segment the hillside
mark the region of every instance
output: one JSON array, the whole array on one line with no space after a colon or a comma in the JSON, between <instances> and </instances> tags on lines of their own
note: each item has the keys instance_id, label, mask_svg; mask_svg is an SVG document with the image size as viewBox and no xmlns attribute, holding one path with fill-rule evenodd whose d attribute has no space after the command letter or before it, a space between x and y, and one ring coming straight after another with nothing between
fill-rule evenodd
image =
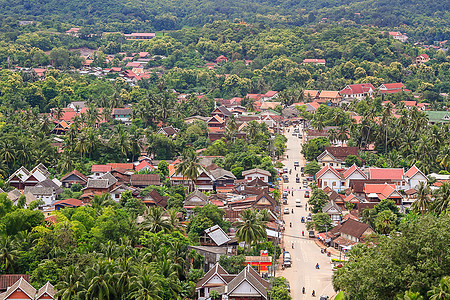
<instances>
[{"instance_id":1,"label":"hillside","mask_svg":"<svg viewBox=\"0 0 450 300\"><path fill-rule=\"evenodd\" d=\"M197 26L216 20L233 20L237 18L247 22L258 22L269 26L280 25L300 25L317 22L325 17L330 21L340 21L343 17L351 23L393 27L404 25L412 27L423 26L435 26L446 27L450 26L449 1L430 0L424 5L423 1L415 0L319 0L314 2L303 0L298 1L290 0L285 1L277 0L131 0L126 2L115 0L1 0L0 5L2 15L41 20L50 18L79 25L97 25L115 23L116 28L120 22L123 28L135 29L136 24L143 29L166 30L178 29L184 26ZM132 20L136 21L130 24Z\"/></svg>"}]
</instances>

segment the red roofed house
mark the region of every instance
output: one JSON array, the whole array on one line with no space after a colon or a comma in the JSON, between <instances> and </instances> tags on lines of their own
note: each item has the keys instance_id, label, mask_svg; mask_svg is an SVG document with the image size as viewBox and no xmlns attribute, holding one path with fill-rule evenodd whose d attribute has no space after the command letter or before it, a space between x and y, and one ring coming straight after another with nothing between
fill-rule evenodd
<instances>
[{"instance_id":1,"label":"red roofed house","mask_svg":"<svg viewBox=\"0 0 450 300\"><path fill-rule=\"evenodd\" d=\"M340 95L339 91L321 91L318 97L318 99L319 101L330 102L337 105L342 99L341 95Z\"/></svg>"},{"instance_id":2,"label":"red roofed house","mask_svg":"<svg viewBox=\"0 0 450 300\"><path fill-rule=\"evenodd\" d=\"M131 163L107 163L107 166L109 166L113 169L121 168L127 170L134 170L134 165Z\"/></svg>"},{"instance_id":3,"label":"red roofed house","mask_svg":"<svg viewBox=\"0 0 450 300\"><path fill-rule=\"evenodd\" d=\"M220 55L220 56L216 58L215 62L218 64L223 63L221 62L225 62L225 64L228 60L228 58L223 55Z\"/></svg>"},{"instance_id":4,"label":"red roofed house","mask_svg":"<svg viewBox=\"0 0 450 300\"><path fill-rule=\"evenodd\" d=\"M396 188L400 189L404 189L404 187L406 184L403 179L404 179L403 174L404 176L404 169L402 168L370 168L369 173L369 177L370 179L374 179L389 180L395 183Z\"/></svg>"},{"instance_id":5,"label":"red roofed house","mask_svg":"<svg viewBox=\"0 0 450 300\"><path fill-rule=\"evenodd\" d=\"M368 83L363 83L365 84L359 84L347 85L344 89L340 91L340 93L344 99L348 99L346 100L353 99L361 100L367 97L372 97L373 93L374 93L375 89L372 84Z\"/></svg>"},{"instance_id":6,"label":"red roofed house","mask_svg":"<svg viewBox=\"0 0 450 300\"><path fill-rule=\"evenodd\" d=\"M63 209L67 207L71 208L78 207L84 205L84 202L78 199L70 198L68 199L62 200L56 201L58 202L53 203L53 205L55 208L55 210L59 210Z\"/></svg>"},{"instance_id":7,"label":"red roofed house","mask_svg":"<svg viewBox=\"0 0 450 300\"><path fill-rule=\"evenodd\" d=\"M303 90L303 94L306 99L306 100L310 100L312 101L317 99L319 95L319 91L317 90Z\"/></svg>"},{"instance_id":8,"label":"red roofed house","mask_svg":"<svg viewBox=\"0 0 450 300\"><path fill-rule=\"evenodd\" d=\"M426 54L420 54L420 55L416 57L416 64L418 65L428 62L430 59L430 57Z\"/></svg>"},{"instance_id":9,"label":"red roofed house","mask_svg":"<svg viewBox=\"0 0 450 300\"><path fill-rule=\"evenodd\" d=\"M328 187L337 192L346 190L349 186L350 180L363 179L367 179L367 175L359 168L354 164L348 170L339 169L339 171L329 165L327 165L318 172L316 174L316 179L318 187L324 189Z\"/></svg>"},{"instance_id":10,"label":"red roofed house","mask_svg":"<svg viewBox=\"0 0 450 300\"><path fill-rule=\"evenodd\" d=\"M372 202L379 202L385 199L390 199L395 201L397 205L402 205L402 201L403 197L400 193L396 188L395 184L384 183L384 184L364 184L364 190L367 201Z\"/></svg>"},{"instance_id":11,"label":"red roofed house","mask_svg":"<svg viewBox=\"0 0 450 300\"><path fill-rule=\"evenodd\" d=\"M70 28L69 30L65 31L65 33L72 36L77 36L78 38L79 32L82 29L80 28Z\"/></svg>"},{"instance_id":12,"label":"red roofed house","mask_svg":"<svg viewBox=\"0 0 450 300\"><path fill-rule=\"evenodd\" d=\"M405 108L412 109L414 107L416 107L417 102L415 101L401 101L403 104L404 102Z\"/></svg>"},{"instance_id":13,"label":"red roofed house","mask_svg":"<svg viewBox=\"0 0 450 300\"><path fill-rule=\"evenodd\" d=\"M99 178L108 172L110 172L112 169L113 168L109 165L92 165L91 171L93 179L94 178Z\"/></svg>"},{"instance_id":14,"label":"red roofed house","mask_svg":"<svg viewBox=\"0 0 450 300\"><path fill-rule=\"evenodd\" d=\"M149 171L156 169L155 168L155 167L146 160L142 160L136 167L135 165L135 171L138 172L142 170Z\"/></svg>"},{"instance_id":15,"label":"red roofed house","mask_svg":"<svg viewBox=\"0 0 450 300\"><path fill-rule=\"evenodd\" d=\"M274 99L278 97L278 91L269 91L263 95L261 100L266 101Z\"/></svg>"},{"instance_id":16,"label":"red roofed house","mask_svg":"<svg viewBox=\"0 0 450 300\"><path fill-rule=\"evenodd\" d=\"M418 169L414 164L404 175L406 183L405 190L410 189L414 189L421 185L420 184L421 182L426 183L428 179L425 174Z\"/></svg>"},{"instance_id":17,"label":"red roofed house","mask_svg":"<svg viewBox=\"0 0 450 300\"><path fill-rule=\"evenodd\" d=\"M303 62L303 64L312 64L321 65L325 65L326 63L325 59L304 59Z\"/></svg>"},{"instance_id":18,"label":"red roofed house","mask_svg":"<svg viewBox=\"0 0 450 300\"><path fill-rule=\"evenodd\" d=\"M0 294L0 299L5 300L13 299L28 300L55 299L57 299L55 290L53 286L48 282L38 290L37 290L26 280L21 276L20 279L10 286L7 289L4 293Z\"/></svg>"},{"instance_id":19,"label":"red roofed house","mask_svg":"<svg viewBox=\"0 0 450 300\"><path fill-rule=\"evenodd\" d=\"M393 38L402 42L402 43L406 42L406 41L408 38L406 34L402 34L401 32L389 32L389 35L393 37Z\"/></svg>"},{"instance_id":20,"label":"red roofed house","mask_svg":"<svg viewBox=\"0 0 450 300\"><path fill-rule=\"evenodd\" d=\"M387 83L379 86L378 89L381 94L389 94L401 92L401 91L410 92L410 90L406 89L404 85L401 83Z\"/></svg>"},{"instance_id":21,"label":"red roofed house","mask_svg":"<svg viewBox=\"0 0 450 300\"><path fill-rule=\"evenodd\" d=\"M358 147L325 147L325 150L317 158L318 163L322 166L329 165L332 167L345 168L345 161L348 155L353 155L358 156Z\"/></svg>"}]
</instances>

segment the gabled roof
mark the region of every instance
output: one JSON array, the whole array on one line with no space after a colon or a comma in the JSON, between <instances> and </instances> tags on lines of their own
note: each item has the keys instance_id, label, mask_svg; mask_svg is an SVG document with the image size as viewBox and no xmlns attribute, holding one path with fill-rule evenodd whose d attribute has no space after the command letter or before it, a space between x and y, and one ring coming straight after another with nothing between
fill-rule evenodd
<instances>
[{"instance_id":1,"label":"gabled roof","mask_svg":"<svg viewBox=\"0 0 450 300\"><path fill-rule=\"evenodd\" d=\"M381 84L379 88L380 89L395 90L399 89L403 89L406 87L402 84L404 83L384 83L386 84Z\"/></svg>"},{"instance_id":2,"label":"gabled roof","mask_svg":"<svg viewBox=\"0 0 450 300\"><path fill-rule=\"evenodd\" d=\"M250 174L257 173L268 176L271 176L271 173L268 171L257 168L252 169L248 170L242 172L242 176L245 176Z\"/></svg>"},{"instance_id":3,"label":"gabled roof","mask_svg":"<svg viewBox=\"0 0 450 300\"><path fill-rule=\"evenodd\" d=\"M269 288L269 284L266 280L262 279L256 271L252 269L251 265L247 265L228 285L228 295L232 294L235 289L240 286L242 282L246 281L256 289L262 297L263 299L267 299L267 289Z\"/></svg>"},{"instance_id":4,"label":"gabled roof","mask_svg":"<svg viewBox=\"0 0 450 300\"><path fill-rule=\"evenodd\" d=\"M325 150L329 152L331 154L337 159L344 160L348 157L346 156L353 155L358 156L358 147L346 147L340 146L342 147L337 147L327 146L329 147L325 147Z\"/></svg>"},{"instance_id":5,"label":"gabled roof","mask_svg":"<svg viewBox=\"0 0 450 300\"><path fill-rule=\"evenodd\" d=\"M370 168L369 171L369 178L372 179L376 179L395 180L402 180L403 178L404 172L403 168Z\"/></svg>"},{"instance_id":6,"label":"gabled roof","mask_svg":"<svg viewBox=\"0 0 450 300\"><path fill-rule=\"evenodd\" d=\"M210 173L214 178L214 180L223 179L227 179L225 178L236 180L236 178L234 174L233 173L222 168L217 168L215 169L210 171Z\"/></svg>"},{"instance_id":7,"label":"gabled roof","mask_svg":"<svg viewBox=\"0 0 450 300\"><path fill-rule=\"evenodd\" d=\"M345 202L358 203L360 202L356 196L352 193L351 193L346 197L345 197L343 201Z\"/></svg>"},{"instance_id":8,"label":"gabled roof","mask_svg":"<svg viewBox=\"0 0 450 300\"><path fill-rule=\"evenodd\" d=\"M141 170L147 167L147 168L151 169L155 169L155 167L146 160L142 160L136 167L135 165L135 171L139 172Z\"/></svg>"},{"instance_id":9,"label":"gabled roof","mask_svg":"<svg viewBox=\"0 0 450 300\"><path fill-rule=\"evenodd\" d=\"M46 294L52 298L50 299L54 299L56 292L53 286L50 282L46 281L48 282L42 287L38 290L37 294L35 299L38 300L43 296ZM48 299L47 297L44 299Z\"/></svg>"},{"instance_id":10,"label":"gabled roof","mask_svg":"<svg viewBox=\"0 0 450 300\"><path fill-rule=\"evenodd\" d=\"M368 83L362 83L364 84L359 84L347 85L344 89L340 91L340 94L345 94L350 95L367 93L371 91L370 90L374 91L375 89L372 84Z\"/></svg>"},{"instance_id":11,"label":"gabled roof","mask_svg":"<svg viewBox=\"0 0 450 300\"><path fill-rule=\"evenodd\" d=\"M175 128L172 126L166 126L168 127L163 127L156 133L161 133L165 134L164 133L169 136L172 136L177 134L179 130L180 129Z\"/></svg>"},{"instance_id":12,"label":"gabled roof","mask_svg":"<svg viewBox=\"0 0 450 300\"><path fill-rule=\"evenodd\" d=\"M222 105L222 106L217 107L212 113L214 114L216 111L220 111L223 115L228 117L232 116L232 114L226 107Z\"/></svg>"},{"instance_id":13,"label":"gabled roof","mask_svg":"<svg viewBox=\"0 0 450 300\"><path fill-rule=\"evenodd\" d=\"M341 96L339 92L340 91L321 91L321 94L320 92L319 98L340 98Z\"/></svg>"},{"instance_id":14,"label":"gabled roof","mask_svg":"<svg viewBox=\"0 0 450 300\"><path fill-rule=\"evenodd\" d=\"M368 197L372 198L375 196L379 198L381 200L389 198L396 190L395 185L386 183L384 184L365 184L364 189L364 191Z\"/></svg>"},{"instance_id":15,"label":"gabled roof","mask_svg":"<svg viewBox=\"0 0 450 300\"><path fill-rule=\"evenodd\" d=\"M346 179L352 174L355 172L356 172L360 173L363 177L367 179L367 175L355 164L354 163L351 167L344 172L343 177Z\"/></svg>"},{"instance_id":16,"label":"gabled roof","mask_svg":"<svg viewBox=\"0 0 450 300\"><path fill-rule=\"evenodd\" d=\"M418 169L414 164L404 175L405 177L410 178L411 178L418 173L419 173L425 177L426 177L425 174Z\"/></svg>"},{"instance_id":17,"label":"gabled roof","mask_svg":"<svg viewBox=\"0 0 450 300\"><path fill-rule=\"evenodd\" d=\"M20 277L20 279L15 282L12 286L8 288L6 292L1 294L2 298L2 299L6 299L18 289L19 289L25 293L30 299L34 299L34 298L36 294L36 289L22 277Z\"/></svg>"},{"instance_id":18,"label":"gabled roof","mask_svg":"<svg viewBox=\"0 0 450 300\"><path fill-rule=\"evenodd\" d=\"M132 170L134 169L134 165L131 163L107 163L107 166L109 166L113 169L120 168L122 168L126 170Z\"/></svg>"},{"instance_id":19,"label":"gabled roof","mask_svg":"<svg viewBox=\"0 0 450 300\"><path fill-rule=\"evenodd\" d=\"M334 208L340 215L342 212L341 208L334 202L336 201L331 200L322 208L322 212L325 213L326 213L330 210Z\"/></svg>"},{"instance_id":20,"label":"gabled roof","mask_svg":"<svg viewBox=\"0 0 450 300\"><path fill-rule=\"evenodd\" d=\"M224 285L228 282L221 276L226 275L230 275L224 268L220 266L218 262L198 281L196 285L196 289L198 289L204 286L214 275L218 275L223 280L224 284Z\"/></svg>"},{"instance_id":21,"label":"gabled roof","mask_svg":"<svg viewBox=\"0 0 450 300\"><path fill-rule=\"evenodd\" d=\"M61 181L65 181L64 180L72 175L74 175L78 177L83 181L87 182L88 178L83 174L76 170L73 170L73 171L65 175L61 178Z\"/></svg>"},{"instance_id":22,"label":"gabled roof","mask_svg":"<svg viewBox=\"0 0 450 300\"><path fill-rule=\"evenodd\" d=\"M50 187L46 187L26 186L23 193L30 193L34 195L41 195L50 196L54 194L54 189Z\"/></svg>"},{"instance_id":23,"label":"gabled roof","mask_svg":"<svg viewBox=\"0 0 450 300\"><path fill-rule=\"evenodd\" d=\"M340 233L344 233L353 237L360 238L361 238L364 233L367 229L372 228L367 224L363 223L350 218L342 224L342 226L339 231Z\"/></svg>"},{"instance_id":24,"label":"gabled roof","mask_svg":"<svg viewBox=\"0 0 450 300\"><path fill-rule=\"evenodd\" d=\"M184 207L193 206L203 206L207 204L208 196L196 189L185 198L184 203ZM201 200L192 200L195 198L199 198Z\"/></svg>"},{"instance_id":25,"label":"gabled roof","mask_svg":"<svg viewBox=\"0 0 450 300\"><path fill-rule=\"evenodd\" d=\"M318 90L303 90L303 93L304 97L308 97L315 98L318 96L319 92Z\"/></svg>"},{"instance_id":26,"label":"gabled roof","mask_svg":"<svg viewBox=\"0 0 450 300\"><path fill-rule=\"evenodd\" d=\"M318 179L324 175L327 171L329 171L336 175L338 178L342 178L341 174L332 167L330 165L326 165L326 166L322 168L319 172L316 173L316 178Z\"/></svg>"},{"instance_id":27,"label":"gabled roof","mask_svg":"<svg viewBox=\"0 0 450 300\"><path fill-rule=\"evenodd\" d=\"M3 274L5 275L0 275L0 290L6 290L15 283L22 277L27 281L29 282L30 278L30 275L28 274Z\"/></svg>"},{"instance_id":28,"label":"gabled roof","mask_svg":"<svg viewBox=\"0 0 450 300\"><path fill-rule=\"evenodd\" d=\"M217 115L213 115L207 122L207 123L214 122L222 124L225 122L221 117Z\"/></svg>"}]
</instances>

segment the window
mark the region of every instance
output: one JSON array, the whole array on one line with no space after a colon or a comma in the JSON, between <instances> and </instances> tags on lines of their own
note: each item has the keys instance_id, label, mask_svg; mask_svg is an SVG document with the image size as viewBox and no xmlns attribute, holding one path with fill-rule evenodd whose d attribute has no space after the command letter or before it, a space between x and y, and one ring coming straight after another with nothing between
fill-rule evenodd
<instances>
[{"instance_id":1,"label":"window","mask_svg":"<svg viewBox=\"0 0 450 300\"><path fill-rule=\"evenodd\" d=\"M334 180L332 183L333 188L334 187L336 186L336 182Z\"/></svg>"},{"instance_id":2,"label":"window","mask_svg":"<svg viewBox=\"0 0 450 300\"><path fill-rule=\"evenodd\" d=\"M116 199L120 197L120 195L119 194L115 194L115 197Z\"/></svg>"},{"instance_id":3,"label":"window","mask_svg":"<svg viewBox=\"0 0 450 300\"><path fill-rule=\"evenodd\" d=\"M324 166L327 164L323 163L323 167Z\"/></svg>"},{"instance_id":4,"label":"window","mask_svg":"<svg viewBox=\"0 0 450 300\"><path fill-rule=\"evenodd\" d=\"M333 163L330 163L331 166L333 166Z\"/></svg>"},{"instance_id":5,"label":"window","mask_svg":"<svg viewBox=\"0 0 450 300\"><path fill-rule=\"evenodd\" d=\"M345 186L345 182L341 182L341 186Z\"/></svg>"},{"instance_id":6,"label":"window","mask_svg":"<svg viewBox=\"0 0 450 300\"><path fill-rule=\"evenodd\" d=\"M327 186L327 182L324 181L323 183L325 188Z\"/></svg>"}]
</instances>

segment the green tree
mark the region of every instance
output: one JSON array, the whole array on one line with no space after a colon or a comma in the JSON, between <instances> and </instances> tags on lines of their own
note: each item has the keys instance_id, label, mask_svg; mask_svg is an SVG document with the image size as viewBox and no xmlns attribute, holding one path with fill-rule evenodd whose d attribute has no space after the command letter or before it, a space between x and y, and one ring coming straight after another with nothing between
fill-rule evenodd
<instances>
[{"instance_id":1,"label":"green tree","mask_svg":"<svg viewBox=\"0 0 450 300\"><path fill-rule=\"evenodd\" d=\"M305 166L304 171L305 174L314 175L321 170L321 167L316 160L314 160L310 162Z\"/></svg>"},{"instance_id":2,"label":"green tree","mask_svg":"<svg viewBox=\"0 0 450 300\"><path fill-rule=\"evenodd\" d=\"M240 217L242 221L239 221L235 223L237 229L236 236L240 242L245 242L248 250L253 243L257 243L265 239L267 235L266 233L265 222L262 218L261 214L254 210L247 209L240 213Z\"/></svg>"}]
</instances>

